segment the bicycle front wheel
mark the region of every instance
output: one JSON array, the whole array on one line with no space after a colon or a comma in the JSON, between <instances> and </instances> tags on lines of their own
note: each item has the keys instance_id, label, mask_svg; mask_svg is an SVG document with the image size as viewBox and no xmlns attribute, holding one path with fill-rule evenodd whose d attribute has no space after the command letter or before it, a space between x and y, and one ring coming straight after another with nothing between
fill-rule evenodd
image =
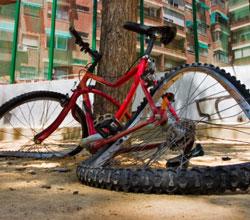
<instances>
[{"instance_id":1,"label":"bicycle front wheel","mask_svg":"<svg viewBox=\"0 0 250 220\"><path fill-rule=\"evenodd\" d=\"M56 131L54 132L40 144L34 143L34 136L51 124L56 118L69 98L67 96L56 92L46 91L34 91L19 96L10 100L0 107L0 156L31 157L38 158L64 157L73 155L81 151L82 149L78 144L80 139L87 136L88 133L84 114L80 107L76 105L75 118L69 113Z\"/></svg>"}]
</instances>

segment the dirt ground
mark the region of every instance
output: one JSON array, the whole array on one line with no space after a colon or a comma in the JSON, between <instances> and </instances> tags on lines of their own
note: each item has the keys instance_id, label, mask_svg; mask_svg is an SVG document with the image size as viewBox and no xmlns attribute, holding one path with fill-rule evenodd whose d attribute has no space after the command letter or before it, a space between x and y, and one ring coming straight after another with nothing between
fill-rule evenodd
<instances>
[{"instance_id":1,"label":"dirt ground","mask_svg":"<svg viewBox=\"0 0 250 220\"><path fill-rule=\"evenodd\" d=\"M28 159L10 159L0 158L0 219L9 220L29 220L38 219L47 220L51 219L56 220L63 219L68 220L72 219L76 220L89 219L141 219L145 220L150 219L169 219L173 220L178 219L218 219L222 220L226 219L230 219L234 220L239 219L245 220L250 218L250 191L243 194L239 193L227 193L223 195L199 196L152 195L115 192L88 187L79 183L76 177L75 172L76 165L81 160L80 156L75 158L56 160L45 160L47 161Z\"/></svg>"}]
</instances>

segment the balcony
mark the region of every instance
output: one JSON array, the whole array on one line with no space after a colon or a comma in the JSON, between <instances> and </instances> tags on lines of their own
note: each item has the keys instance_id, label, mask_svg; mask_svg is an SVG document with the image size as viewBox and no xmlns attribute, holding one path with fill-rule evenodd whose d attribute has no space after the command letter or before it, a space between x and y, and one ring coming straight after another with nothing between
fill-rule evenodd
<instances>
[{"instance_id":1,"label":"balcony","mask_svg":"<svg viewBox=\"0 0 250 220\"><path fill-rule=\"evenodd\" d=\"M213 50L216 51L225 51L224 47L226 46L222 44L224 43L221 41L217 41L213 43Z\"/></svg>"},{"instance_id":2,"label":"balcony","mask_svg":"<svg viewBox=\"0 0 250 220\"><path fill-rule=\"evenodd\" d=\"M176 12L171 10L167 8L164 8L163 13L163 19L167 22L173 23L184 28L185 24L184 20L185 18L183 13L176 13Z\"/></svg>"},{"instance_id":3,"label":"balcony","mask_svg":"<svg viewBox=\"0 0 250 220\"><path fill-rule=\"evenodd\" d=\"M184 60L188 59L186 57L185 51L183 49L173 48L164 47L156 45L155 45L153 49L152 54L159 55L161 54L166 55L173 58L177 60Z\"/></svg>"},{"instance_id":4,"label":"balcony","mask_svg":"<svg viewBox=\"0 0 250 220\"><path fill-rule=\"evenodd\" d=\"M162 6L162 1L160 0L144 0L144 4L151 7L157 8L161 8Z\"/></svg>"},{"instance_id":5,"label":"balcony","mask_svg":"<svg viewBox=\"0 0 250 220\"><path fill-rule=\"evenodd\" d=\"M221 23L217 22L211 27L212 32L216 31L220 31L228 34L228 36L230 31L228 27L228 26L225 25Z\"/></svg>"},{"instance_id":6,"label":"balcony","mask_svg":"<svg viewBox=\"0 0 250 220\"><path fill-rule=\"evenodd\" d=\"M249 0L230 0L229 3L229 12L230 12L240 9L249 5Z\"/></svg>"},{"instance_id":7,"label":"balcony","mask_svg":"<svg viewBox=\"0 0 250 220\"><path fill-rule=\"evenodd\" d=\"M166 4L164 6L169 8L177 12L182 13L183 13L185 9L185 5L183 0L182 4L178 4L177 1L169 0L164 0L162 1Z\"/></svg>"},{"instance_id":8,"label":"balcony","mask_svg":"<svg viewBox=\"0 0 250 220\"><path fill-rule=\"evenodd\" d=\"M8 62L11 61L11 49L1 49L0 54L0 61Z\"/></svg>"},{"instance_id":9,"label":"balcony","mask_svg":"<svg viewBox=\"0 0 250 220\"><path fill-rule=\"evenodd\" d=\"M17 1L15 0L0 0L0 5L4 5L14 3Z\"/></svg>"},{"instance_id":10,"label":"balcony","mask_svg":"<svg viewBox=\"0 0 250 220\"><path fill-rule=\"evenodd\" d=\"M177 36L176 34L177 38L186 38L186 35L185 28L181 26L177 25L176 24L177 32ZM164 25L173 25L173 23L171 22L167 22L169 21L164 20Z\"/></svg>"},{"instance_id":11,"label":"balcony","mask_svg":"<svg viewBox=\"0 0 250 220\"><path fill-rule=\"evenodd\" d=\"M232 48L233 50L242 48L250 46L250 39L241 39L243 40L239 40L233 41L232 46Z\"/></svg>"},{"instance_id":12,"label":"balcony","mask_svg":"<svg viewBox=\"0 0 250 220\"><path fill-rule=\"evenodd\" d=\"M250 15L248 16L247 16L243 18L236 20L231 20L231 30L233 31L243 27L250 26Z\"/></svg>"}]
</instances>

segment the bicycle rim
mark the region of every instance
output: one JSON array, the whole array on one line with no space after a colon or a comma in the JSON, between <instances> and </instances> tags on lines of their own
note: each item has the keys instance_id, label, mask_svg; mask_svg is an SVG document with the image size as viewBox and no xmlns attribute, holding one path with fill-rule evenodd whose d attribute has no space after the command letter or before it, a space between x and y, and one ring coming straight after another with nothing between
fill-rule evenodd
<instances>
[{"instance_id":1,"label":"bicycle rim","mask_svg":"<svg viewBox=\"0 0 250 220\"><path fill-rule=\"evenodd\" d=\"M63 157L78 153L81 149L78 145L80 139L87 135L86 125L84 116L79 107L76 108L76 113L78 121L74 119L71 113L68 114L63 122L55 132L54 132L40 144L36 144L33 139L36 134L40 132L52 123L56 118L62 109L68 97L59 93L44 91L38 91L36 92L31 92L17 97L4 104L0 109L0 137L1 141L0 152L1 157L2 156L32 157L39 158Z\"/></svg>"}]
</instances>

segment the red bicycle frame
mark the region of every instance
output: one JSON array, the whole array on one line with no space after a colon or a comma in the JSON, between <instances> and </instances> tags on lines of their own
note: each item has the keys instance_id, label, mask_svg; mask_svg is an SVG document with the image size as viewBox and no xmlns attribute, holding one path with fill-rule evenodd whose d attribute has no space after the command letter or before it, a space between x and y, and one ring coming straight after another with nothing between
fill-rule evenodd
<instances>
[{"instance_id":1,"label":"red bicycle frame","mask_svg":"<svg viewBox=\"0 0 250 220\"><path fill-rule=\"evenodd\" d=\"M82 94L86 109L85 113L88 130L88 134L91 135L96 134L96 129L95 131L92 115L87 109L92 109L92 107L89 96L89 92L101 96L119 108L115 114L115 119L120 120L124 117L131 118L127 110L130 105L135 94L137 88L140 84L151 108L153 115L150 119L145 122L134 127L121 132L119 134L101 141L95 146L96 150L100 148L101 145L109 143L144 126L157 120L155 117L158 114L162 116L163 114L161 110L156 107L152 98L148 91L147 86L145 82L141 77L145 71L148 64L148 60L147 55L140 60L137 66L134 67L115 82L113 83L107 81L103 78L88 72L85 74L77 87L73 92L69 100L61 112L56 119L51 125L41 132L35 136L35 142L40 143L44 140L57 129L71 109L74 116L74 111L78 97ZM133 77L134 77L133 83L125 99L122 104L121 104L113 98L103 92L92 87L87 86L87 82L90 78L97 82L113 88L119 87L125 83Z\"/></svg>"}]
</instances>

